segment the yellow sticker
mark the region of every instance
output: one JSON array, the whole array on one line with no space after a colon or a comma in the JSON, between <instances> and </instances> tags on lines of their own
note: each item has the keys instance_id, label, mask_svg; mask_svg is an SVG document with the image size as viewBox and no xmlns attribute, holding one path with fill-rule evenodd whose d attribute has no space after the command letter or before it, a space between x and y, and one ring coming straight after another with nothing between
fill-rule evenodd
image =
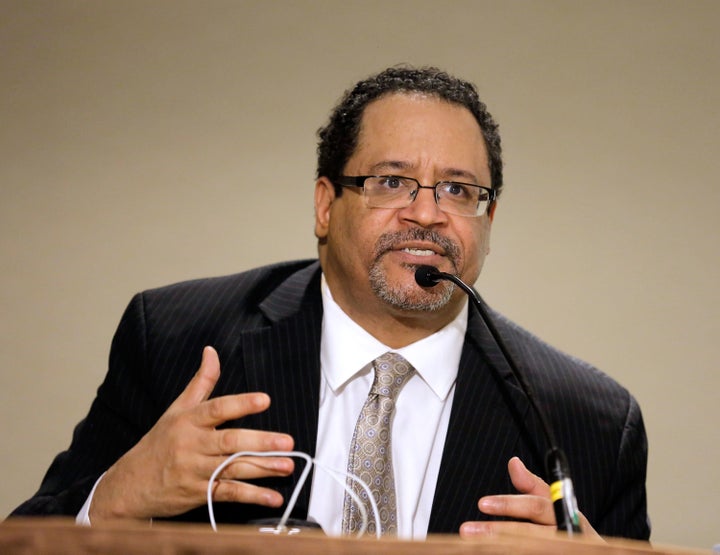
<instances>
[{"instance_id":1,"label":"yellow sticker","mask_svg":"<svg viewBox=\"0 0 720 555\"><path fill-rule=\"evenodd\" d=\"M558 500L563 498L562 481L555 481L550 487L551 500L554 502Z\"/></svg>"}]
</instances>

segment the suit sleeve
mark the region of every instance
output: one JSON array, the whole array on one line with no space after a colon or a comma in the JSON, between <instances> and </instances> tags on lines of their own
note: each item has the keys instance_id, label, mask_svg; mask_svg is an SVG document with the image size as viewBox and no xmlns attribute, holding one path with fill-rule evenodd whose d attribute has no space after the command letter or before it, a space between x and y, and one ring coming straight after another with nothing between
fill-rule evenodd
<instances>
[{"instance_id":1,"label":"suit sleeve","mask_svg":"<svg viewBox=\"0 0 720 555\"><path fill-rule=\"evenodd\" d=\"M157 410L149 399L143 383L145 345L144 304L142 295L136 295L127 307L114 337L110 356L108 372L85 419L75 427L69 448L55 457L36 494L13 511L10 516L49 515L76 515L82 506L99 476L138 441L157 418Z\"/></svg>"},{"instance_id":2,"label":"suit sleeve","mask_svg":"<svg viewBox=\"0 0 720 555\"><path fill-rule=\"evenodd\" d=\"M650 535L650 524L647 514L647 504L645 483L648 452L648 445L642 416L639 406L633 397L629 396L630 400L623 429L616 465L614 471L614 477L611 481L611 492L606 499L607 505L603 511L601 520L595 524L596 530L603 535L648 540Z\"/></svg>"}]
</instances>

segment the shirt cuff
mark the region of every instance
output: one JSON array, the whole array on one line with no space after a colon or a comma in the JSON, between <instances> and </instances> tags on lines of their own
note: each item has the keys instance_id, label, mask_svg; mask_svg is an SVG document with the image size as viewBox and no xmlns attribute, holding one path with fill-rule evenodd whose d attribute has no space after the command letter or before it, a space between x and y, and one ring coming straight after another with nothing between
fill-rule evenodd
<instances>
[{"instance_id":1,"label":"shirt cuff","mask_svg":"<svg viewBox=\"0 0 720 555\"><path fill-rule=\"evenodd\" d=\"M78 525L86 526L90 526L91 524L89 516L89 512L94 493L98 485L104 476L105 474L104 472L98 479L95 483L83 506L82 507L76 517L75 522Z\"/></svg>"}]
</instances>

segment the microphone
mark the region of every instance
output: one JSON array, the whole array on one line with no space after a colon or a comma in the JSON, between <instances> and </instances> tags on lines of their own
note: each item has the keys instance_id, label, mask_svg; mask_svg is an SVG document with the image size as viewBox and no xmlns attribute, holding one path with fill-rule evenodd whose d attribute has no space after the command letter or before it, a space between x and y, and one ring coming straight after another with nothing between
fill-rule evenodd
<instances>
[{"instance_id":1,"label":"microphone","mask_svg":"<svg viewBox=\"0 0 720 555\"><path fill-rule=\"evenodd\" d=\"M433 287L443 280L452 282L465 292L478 311L509 366L540 422L548 447L545 463L558 530L565 532L570 536L581 533L579 515L568 463L564 452L558 447L550 424L536 402L533 392L523 375L519 370L477 293L455 275L439 271L437 268L427 265L418 266L415 275L416 283L422 287Z\"/></svg>"}]
</instances>

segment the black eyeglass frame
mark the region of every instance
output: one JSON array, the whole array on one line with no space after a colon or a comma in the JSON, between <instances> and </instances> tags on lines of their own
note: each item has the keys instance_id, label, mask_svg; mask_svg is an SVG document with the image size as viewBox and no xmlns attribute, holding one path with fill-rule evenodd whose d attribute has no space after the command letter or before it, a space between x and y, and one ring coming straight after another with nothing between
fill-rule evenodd
<instances>
[{"instance_id":1,"label":"black eyeglass frame","mask_svg":"<svg viewBox=\"0 0 720 555\"><path fill-rule=\"evenodd\" d=\"M340 176L331 182L344 187L355 187L362 188L364 193L365 181L370 178L394 178L412 181L416 183L417 187L411 201L407 206L410 206L417 196L419 189L425 188L434 190L434 196L436 204L438 203L437 186L443 184L450 183L460 185L466 187L473 187L488 192L487 207L484 213L488 213L497 199L497 189L479 185L462 182L447 180L441 180L430 186L423 186L417 179L409 177L396 175L365 175L363 176ZM482 214L469 215L456 214L465 217L476 217Z\"/></svg>"}]
</instances>

